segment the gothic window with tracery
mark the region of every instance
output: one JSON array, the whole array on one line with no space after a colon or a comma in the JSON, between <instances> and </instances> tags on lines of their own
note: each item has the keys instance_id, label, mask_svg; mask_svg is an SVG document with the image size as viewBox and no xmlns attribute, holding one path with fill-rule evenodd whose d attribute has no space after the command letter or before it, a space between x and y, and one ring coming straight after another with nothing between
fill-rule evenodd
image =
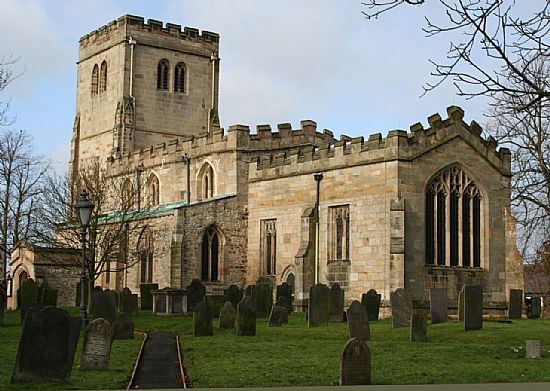
<instances>
[{"instance_id":1,"label":"gothic window with tracery","mask_svg":"<svg viewBox=\"0 0 550 391\"><path fill-rule=\"evenodd\" d=\"M184 93L185 91L185 64L183 63L178 63L175 68L174 79L174 92L179 92Z\"/></svg>"},{"instance_id":2,"label":"gothic window with tracery","mask_svg":"<svg viewBox=\"0 0 550 391\"><path fill-rule=\"evenodd\" d=\"M261 275L276 275L276 239L277 235L276 230L276 219L267 219L265 220L261 220L261 228L260 226L262 240L260 245L261 259Z\"/></svg>"},{"instance_id":3,"label":"gothic window with tracery","mask_svg":"<svg viewBox=\"0 0 550 391\"><path fill-rule=\"evenodd\" d=\"M328 262L339 261L350 261L349 248L349 205L342 205L338 206L329 207L328 236Z\"/></svg>"},{"instance_id":4,"label":"gothic window with tracery","mask_svg":"<svg viewBox=\"0 0 550 391\"><path fill-rule=\"evenodd\" d=\"M153 237L150 229L147 227L143 230L139 239L138 246L138 252L140 259L140 283L149 283L153 282Z\"/></svg>"},{"instance_id":5,"label":"gothic window with tracery","mask_svg":"<svg viewBox=\"0 0 550 391\"><path fill-rule=\"evenodd\" d=\"M92 76L91 91L92 95L97 95L98 93L99 73L99 68L97 64L95 64L92 71Z\"/></svg>"},{"instance_id":6,"label":"gothic window with tracery","mask_svg":"<svg viewBox=\"0 0 550 391\"><path fill-rule=\"evenodd\" d=\"M107 87L107 63L108 62L104 61L101 63L100 72L99 91L99 92L103 92L106 91Z\"/></svg>"},{"instance_id":7,"label":"gothic window with tracery","mask_svg":"<svg viewBox=\"0 0 550 391\"><path fill-rule=\"evenodd\" d=\"M157 69L157 89L162 90L168 90L169 68L169 64L168 60L164 59L159 62Z\"/></svg>"},{"instance_id":8,"label":"gothic window with tracery","mask_svg":"<svg viewBox=\"0 0 550 391\"><path fill-rule=\"evenodd\" d=\"M210 281L212 282L219 281L219 272L221 249L221 239L218 233L214 227L209 227L203 235L202 242L201 278L202 281Z\"/></svg>"},{"instance_id":9,"label":"gothic window with tracery","mask_svg":"<svg viewBox=\"0 0 550 391\"><path fill-rule=\"evenodd\" d=\"M444 266L481 267L481 257L482 197L478 186L463 171L459 166L452 166L440 172L429 182L426 192L426 263Z\"/></svg>"},{"instance_id":10,"label":"gothic window with tracery","mask_svg":"<svg viewBox=\"0 0 550 391\"><path fill-rule=\"evenodd\" d=\"M151 206L155 206L159 205L160 201L160 185L158 177L154 174L151 174L149 181L149 187L148 185L149 195L149 205Z\"/></svg>"},{"instance_id":11,"label":"gothic window with tracery","mask_svg":"<svg viewBox=\"0 0 550 391\"><path fill-rule=\"evenodd\" d=\"M206 161L199 172L199 196L201 200L205 200L213 197L214 193L215 185L214 187L215 180L214 175L214 171L211 165Z\"/></svg>"}]
</instances>

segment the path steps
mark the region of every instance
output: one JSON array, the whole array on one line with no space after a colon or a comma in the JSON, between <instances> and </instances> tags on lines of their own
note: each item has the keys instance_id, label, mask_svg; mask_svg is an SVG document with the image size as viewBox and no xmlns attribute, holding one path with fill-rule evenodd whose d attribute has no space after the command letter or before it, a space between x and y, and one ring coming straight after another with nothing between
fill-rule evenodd
<instances>
[{"instance_id":1,"label":"path steps","mask_svg":"<svg viewBox=\"0 0 550 391\"><path fill-rule=\"evenodd\" d=\"M165 332L154 332L147 334L143 345L131 380L127 389L155 389L186 388L181 362L179 340L176 334Z\"/></svg>"}]
</instances>

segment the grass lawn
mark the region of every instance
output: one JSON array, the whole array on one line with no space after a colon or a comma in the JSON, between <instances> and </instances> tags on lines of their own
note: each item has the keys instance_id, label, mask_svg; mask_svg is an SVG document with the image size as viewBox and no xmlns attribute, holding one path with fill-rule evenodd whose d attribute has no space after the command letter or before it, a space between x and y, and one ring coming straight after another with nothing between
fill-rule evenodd
<instances>
[{"instance_id":1,"label":"grass lawn","mask_svg":"<svg viewBox=\"0 0 550 391\"><path fill-rule=\"evenodd\" d=\"M371 323L372 384L486 383L550 381L550 320L521 320L508 324L485 321L482 330L464 332L462 324L455 322L428 326L428 343L409 343L408 328L392 329L388 320ZM289 325L278 328L268 328L265 319L258 319L256 337L236 337L233 330L220 331L217 327L217 318L214 319L214 337L192 337L192 316L174 317L153 316L150 311L143 311L135 318L136 330L147 331L173 331L180 335L185 369L194 387L310 386L337 385L340 353L347 339L347 324L331 324L326 327L308 329L303 314L292 313ZM114 341L108 372L81 372L77 370L81 346L77 352L70 382L61 387L51 384L50 389L90 389L121 388L129 377L142 339L137 334L134 341ZM0 389L13 388L28 389L28 385L18 386L9 384L20 333L19 312L8 312L6 318L8 325L0 328L1 359L0 370ZM529 360L525 358L525 339L541 339L542 360ZM78 315L78 309L71 309L74 316ZM44 389L45 384L33 389Z\"/></svg>"}]
</instances>

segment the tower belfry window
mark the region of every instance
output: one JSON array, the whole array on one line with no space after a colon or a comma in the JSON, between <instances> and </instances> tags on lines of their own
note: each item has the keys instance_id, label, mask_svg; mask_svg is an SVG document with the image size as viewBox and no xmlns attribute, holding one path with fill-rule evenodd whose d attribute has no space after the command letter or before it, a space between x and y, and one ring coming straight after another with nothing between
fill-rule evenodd
<instances>
[{"instance_id":1,"label":"tower belfry window","mask_svg":"<svg viewBox=\"0 0 550 391\"><path fill-rule=\"evenodd\" d=\"M108 62L104 61L101 64L100 73L99 88L99 92L103 92L106 91L107 87L107 63Z\"/></svg>"},{"instance_id":2,"label":"tower belfry window","mask_svg":"<svg viewBox=\"0 0 550 391\"><path fill-rule=\"evenodd\" d=\"M169 64L168 60L164 59L159 62L157 69L157 89L162 90L168 90L169 68Z\"/></svg>"},{"instance_id":3,"label":"tower belfry window","mask_svg":"<svg viewBox=\"0 0 550 391\"><path fill-rule=\"evenodd\" d=\"M98 93L99 73L99 68L97 64L95 64L92 71L91 91L92 95L97 95Z\"/></svg>"},{"instance_id":4,"label":"tower belfry window","mask_svg":"<svg viewBox=\"0 0 550 391\"><path fill-rule=\"evenodd\" d=\"M175 68L174 79L174 92L178 92L185 93L185 64L183 63L178 63Z\"/></svg>"}]
</instances>

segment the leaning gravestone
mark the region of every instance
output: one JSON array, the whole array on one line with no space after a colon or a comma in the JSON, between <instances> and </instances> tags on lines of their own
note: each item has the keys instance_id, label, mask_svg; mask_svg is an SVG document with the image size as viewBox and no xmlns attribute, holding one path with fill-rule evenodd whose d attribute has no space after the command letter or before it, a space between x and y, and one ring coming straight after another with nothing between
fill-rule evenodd
<instances>
[{"instance_id":1,"label":"leaning gravestone","mask_svg":"<svg viewBox=\"0 0 550 391\"><path fill-rule=\"evenodd\" d=\"M121 313L116 321L112 324L113 334L113 339L118 340L126 340L134 338L134 323L129 313Z\"/></svg>"},{"instance_id":2,"label":"leaning gravestone","mask_svg":"<svg viewBox=\"0 0 550 391\"><path fill-rule=\"evenodd\" d=\"M378 294L375 289L370 289L367 293L362 295L361 303L365 308L369 317L369 321L378 320L379 318L379 311L381 298L381 294Z\"/></svg>"},{"instance_id":3,"label":"leaning gravestone","mask_svg":"<svg viewBox=\"0 0 550 391\"><path fill-rule=\"evenodd\" d=\"M193 323L194 335L195 337L204 336L213 336L212 317L212 313L210 308L204 300L203 302L198 303L193 311Z\"/></svg>"},{"instance_id":4,"label":"leaning gravestone","mask_svg":"<svg viewBox=\"0 0 550 391\"><path fill-rule=\"evenodd\" d=\"M81 327L81 318L71 318L66 310L54 307L47 307L42 310L29 310L23 325L16 358L11 380L12 383L62 381L69 380Z\"/></svg>"},{"instance_id":5,"label":"leaning gravestone","mask_svg":"<svg viewBox=\"0 0 550 391\"><path fill-rule=\"evenodd\" d=\"M346 316L347 318L349 335L350 339L355 338L362 341L367 341L371 339L370 331L370 327L367 312L363 305L356 300L354 300L350 305L347 311Z\"/></svg>"},{"instance_id":6,"label":"leaning gravestone","mask_svg":"<svg viewBox=\"0 0 550 391\"><path fill-rule=\"evenodd\" d=\"M464 286L464 326L465 330L478 330L482 328L483 302L483 290L482 286L478 285L474 285L470 286L466 285L468 286Z\"/></svg>"},{"instance_id":7,"label":"leaning gravestone","mask_svg":"<svg viewBox=\"0 0 550 391\"><path fill-rule=\"evenodd\" d=\"M285 297L288 303L288 307L289 311L292 311L292 288L287 282L283 282L282 284L277 286L276 291L276 300L279 300L280 297Z\"/></svg>"},{"instance_id":8,"label":"leaning gravestone","mask_svg":"<svg viewBox=\"0 0 550 391\"><path fill-rule=\"evenodd\" d=\"M22 306L25 304L39 304L38 295L38 286L35 281L31 278L26 280L21 284L20 297L20 305Z\"/></svg>"},{"instance_id":9,"label":"leaning gravestone","mask_svg":"<svg viewBox=\"0 0 550 391\"><path fill-rule=\"evenodd\" d=\"M124 288L119 297L120 309L121 313L129 314L133 316L138 315L138 294L132 294L128 288Z\"/></svg>"},{"instance_id":10,"label":"leaning gravestone","mask_svg":"<svg viewBox=\"0 0 550 391\"><path fill-rule=\"evenodd\" d=\"M435 324L447 322L448 318L447 290L447 288L433 288L429 290L430 298L430 307L431 323Z\"/></svg>"},{"instance_id":11,"label":"leaning gravestone","mask_svg":"<svg viewBox=\"0 0 550 391\"><path fill-rule=\"evenodd\" d=\"M203 301L206 293L206 288L204 287L199 279L193 279L190 285L185 289L189 292L187 296L187 308L188 312L193 312L196 305Z\"/></svg>"},{"instance_id":12,"label":"leaning gravestone","mask_svg":"<svg viewBox=\"0 0 550 391\"><path fill-rule=\"evenodd\" d=\"M20 322L22 325L28 312L32 309L39 311L42 310L48 306L41 304L25 304L20 306Z\"/></svg>"},{"instance_id":13,"label":"leaning gravestone","mask_svg":"<svg viewBox=\"0 0 550 391\"><path fill-rule=\"evenodd\" d=\"M532 297L531 302L531 309L529 313L528 314L528 318L532 319L536 319L540 318L542 310L541 299L541 297Z\"/></svg>"},{"instance_id":14,"label":"leaning gravestone","mask_svg":"<svg viewBox=\"0 0 550 391\"><path fill-rule=\"evenodd\" d=\"M411 316L410 327L410 342L427 342L427 316L429 309L427 306L415 306L413 302L413 307Z\"/></svg>"},{"instance_id":15,"label":"leaning gravestone","mask_svg":"<svg viewBox=\"0 0 550 391\"><path fill-rule=\"evenodd\" d=\"M253 300L250 296L245 295L237 307L236 328L236 334L239 336L254 336L256 333L256 312Z\"/></svg>"},{"instance_id":16,"label":"leaning gravestone","mask_svg":"<svg viewBox=\"0 0 550 391\"><path fill-rule=\"evenodd\" d=\"M286 296L280 296L277 300L275 304L275 306L284 307L286 310L287 308L287 314L285 323L288 323L288 315L290 315L291 311L290 306L288 300Z\"/></svg>"},{"instance_id":17,"label":"leaning gravestone","mask_svg":"<svg viewBox=\"0 0 550 391\"><path fill-rule=\"evenodd\" d=\"M308 316L308 327L314 327L328 325L330 293L329 288L324 284L319 283L310 287L309 295Z\"/></svg>"},{"instance_id":18,"label":"leaning gravestone","mask_svg":"<svg viewBox=\"0 0 550 391\"><path fill-rule=\"evenodd\" d=\"M153 296L151 292L153 290L158 290L159 288L158 284L156 283L150 283L148 284L140 284L140 305L142 310L152 310L153 306Z\"/></svg>"},{"instance_id":19,"label":"leaning gravestone","mask_svg":"<svg viewBox=\"0 0 550 391\"><path fill-rule=\"evenodd\" d=\"M523 290L517 289L510 289L509 299L508 312L508 319L521 319L522 311L523 294Z\"/></svg>"},{"instance_id":20,"label":"leaning gravestone","mask_svg":"<svg viewBox=\"0 0 550 391\"><path fill-rule=\"evenodd\" d=\"M343 322L344 295L344 291L341 289L339 284L335 283L330 289L329 306L329 321L334 322Z\"/></svg>"},{"instance_id":21,"label":"leaning gravestone","mask_svg":"<svg viewBox=\"0 0 550 391\"><path fill-rule=\"evenodd\" d=\"M236 311L231 302L227 300L223 307L220 311L219 318L219 329L225 329L234 328L236 315Z\"/></svg>"},{"instance_id":22,"label":"leaning gravestone","mask_svg":"<svg viewBox=\"0 0 550 391\"><path fill-rule=\"evenodd\" d=\"M273 302L273 294L271 285L268 283L261 283L256 285L253 291L253 298L256 308L256 316L262 318L268 317L270 315Z\"/></svg>"},{"instance_id":23,"label":"leaning gravestone","mask_svg":"<svg viewBox=\"0 0 550 391\"><path fill-rule=\"evenodd\" d=\"M91 302L91 310L92 318L95 319L102 318L107 320L112 323L117 319L117 304L116 293L109 291L96 291L95 288L92 293Z\"/></svg>"},{"instance_id":24,"label":"leaning gravestone","mask_svg":"<svg viewBox=\"0 0 550 391\"><path fill-rule=\"evenodd\" d=\"M410 321L412 309L412 299L408 291L401 288L399 288L395 291L390 293L390 297L392 316L392 328L406 327L410 327Z\"/></svg>"},{"instance_id":25,"label":"leaning gravestone","mask_svg":"<svg viewBox=\"0 0 550 391\"><path fill-rule=\"evenodd\" d=\"M279 306L275 305L274 307L273 305L271 312L268 322L268 327L279 327L283 325L284 323L288 323L288 309L287 307Z\"/></svg>"},{"instance_id":26,"label":"leaning gravestone","mask_svg":"<svg viewBox=\"0 0 550 391\"><path fill-rule=\"evenodd\" d=\"M351 338L346 344L341 355L340 366L340 376L339 383L341 386L350 385L367 385L371 384L371 362L370 351L366 343L356 338Z\"/></svg>"},{"instance_id":27,"label":"leaning gravestone","mask_svg":"<svg viewBox=\"0 0 550 391\"><path fill-rule=\"evenodd\" d=\"M230 285L224 292L224 300L225 302L229 301L233 306L235 310L242 297L241 296L241 290L235 285Z\"/></svg>"},{"instance_id":28,"label":"leaning gravestone","mask_svg":"<svg viewBox=\"0 0 550 391\"><path fill-rule=\"evenodd\" d=\"M87 330L84 335L84 341L79 370L107 370L113 337L113 332L111 324L108 320L102 318L98 318L90 322Z\"/></svg>"}]
</instances>

